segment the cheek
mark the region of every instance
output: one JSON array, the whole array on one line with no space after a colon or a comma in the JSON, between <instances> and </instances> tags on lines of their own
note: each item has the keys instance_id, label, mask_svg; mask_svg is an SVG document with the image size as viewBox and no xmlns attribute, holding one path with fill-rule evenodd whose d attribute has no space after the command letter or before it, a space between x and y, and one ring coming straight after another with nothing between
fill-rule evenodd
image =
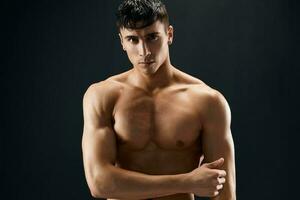
<instances>
[{"instance_id":1,"label":"cheek","mask_svg":"<svg viewBox=\"0 0 300 200\"><path fill-rule=\"evenodd\" d=\"M127 48L126 51L128 57L131 62L134 63L137 58L138 53L136 48L135 48L129 47L131 48Z\"/></svg>"},{"instance_id":2,"label":"cheek","mask_svg":"<svg viewBox=\"0 0 300 200\"><path fill-rule=\"evenodd\" d=\"M160 54L163 54L164 48L162 42L157 42L159 43L156 43L149 45L150 52L152 53L153 59L154 57L157 61L160 60L160 59L162 55Z\"/></svg>"},{"instance_id":3,"label":"cheek","mask_svg":"<svg viewBox=\"0 0 300 200\"><path fill-rule=\"evenodd\" d=\"M157 41L156 43L154 43L152 48L157 52L158 52L162 51L164 47L164 43L163 40L161 40Z\"/></svg>"},{"instance_id":4,"label":"cheek","mask_svg":"<svg viewBox=\"0 0 300 200\"><path fill-rule=\"evenodd\" d=\"M166 45L162 43L160 43L156 48L156 57L160 60L164 60L166 55L167 55L168 45Z\"/></svg>"},{"instance_id":5,"label":"cheek","mask_svg":"<svg viewBox=\"0 0 300 200\"><path fill-rule=\"evenodd\" d=\"M138 50L136 46L130 45L128 45L126 49L127 49L128 53L133 54L137 54Z\"/></svg>"}]
</instances>

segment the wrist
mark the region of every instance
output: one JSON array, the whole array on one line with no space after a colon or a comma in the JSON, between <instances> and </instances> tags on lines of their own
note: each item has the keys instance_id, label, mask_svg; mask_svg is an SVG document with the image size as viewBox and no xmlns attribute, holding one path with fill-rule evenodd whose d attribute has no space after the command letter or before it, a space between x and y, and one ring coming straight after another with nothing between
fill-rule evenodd
<instances>
[{"instance_id":1,"label":"wrist","mask_svg":"<svg viewBox=\"0 0 300 200\"><path fill-rule=\"evenodd\" d=\"M177 182L180 193L192 193L192 192L191 188L190 173L185 173L183 174L178 174L178 180Z\"/></svg>"}]
</instances>

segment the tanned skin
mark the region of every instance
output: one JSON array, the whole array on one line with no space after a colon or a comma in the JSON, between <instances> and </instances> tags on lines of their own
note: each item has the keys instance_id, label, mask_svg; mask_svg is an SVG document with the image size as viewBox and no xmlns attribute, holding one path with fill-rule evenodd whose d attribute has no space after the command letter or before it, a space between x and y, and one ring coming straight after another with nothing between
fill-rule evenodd
<instances>
[{"instance_id":1,"label":"tanned skin","mask_svg":"<svg viewBox=\"0 0 300 200\"><path fill-rule=\"evenodd\" d=\"M160 200L193 200L195 195L209 197L214 200L236 200L234 145L230 127L231 121L231 114L229 106L223 95L200 80L179 70L171 64L169 54L169 47L173 39L173 26L166 27L162 22L156 21L151 25L141 29L131 29L121 28L120 33L121 44L133 66L130 70L91 85L84 94L83 101L84 127L82 141L83 160L86 179L92 196L96 198L131 200L151 199Z\"/></svg>"}]
</instances>

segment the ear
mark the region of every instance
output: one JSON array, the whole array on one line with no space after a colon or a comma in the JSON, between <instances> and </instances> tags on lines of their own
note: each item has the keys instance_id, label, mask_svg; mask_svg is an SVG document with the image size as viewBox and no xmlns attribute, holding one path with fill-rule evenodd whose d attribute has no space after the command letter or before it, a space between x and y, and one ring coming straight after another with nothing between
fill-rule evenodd
<instances>
[{"instance_id":1,"label":"ear","mask_svg":"<svg viewBox=\"0 0 300 200\"><path fill-rule=\"evenodd\" d=\"M123 39L121 33L118 34L120 39L121 45L124 51L126 51L123 43Z\"/></svg>"},{"instance_id":2,"label":"ear","mask_svg":"<svg viewBox=\"0 0 300 200\"><path fill-rule=\"evenodd\" d=\"M172 25L169 25L167 32L168 38L168 44L171 45L173 41L174 34L174 30Z\"/></svg>"}]
</instances>

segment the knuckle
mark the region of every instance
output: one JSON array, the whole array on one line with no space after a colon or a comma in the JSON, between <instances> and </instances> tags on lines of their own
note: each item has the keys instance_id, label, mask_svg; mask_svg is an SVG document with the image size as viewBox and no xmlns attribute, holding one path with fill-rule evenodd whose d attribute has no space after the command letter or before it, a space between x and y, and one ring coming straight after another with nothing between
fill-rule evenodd
<instances>
[{"instance_id":1,"label":"knuckle","mask_svg":"<svg viewBox=\"0 0 300 200\"><path fill-rule=\"evenodd\" d=\"M219 190L223 188L223 185L221 184L217 186L217 190Z\"/></svg>"},{"instance_id":2,"label":"knuckle","mask_svg":"<svg viewBox=\"0 0 300 200\"><path fill-rule=\"evenodd\" d=\"M218 191L214 191L213 194L213 196L216 196L220 193Z\"/></svg>"},{"instance_id":3,"label":"knuckle","mask_svg":"<svg viewBox=\"0 0 300 200\"><path fill-rule=\"evenodd\" d=\"M226 175L226 171L223 170L218 172L218 177L225 177Z\"/></svg>"},{"instance_id":4,"label":"knuckle","mask_svg":"<svg viewBox=\"0 0 300 200\"><path fill-rule=\"evenodd\" d=\"M219 184L221 184L225 183L225 178L219 178L218 181Z\"/></svg>"}]
</instances>

